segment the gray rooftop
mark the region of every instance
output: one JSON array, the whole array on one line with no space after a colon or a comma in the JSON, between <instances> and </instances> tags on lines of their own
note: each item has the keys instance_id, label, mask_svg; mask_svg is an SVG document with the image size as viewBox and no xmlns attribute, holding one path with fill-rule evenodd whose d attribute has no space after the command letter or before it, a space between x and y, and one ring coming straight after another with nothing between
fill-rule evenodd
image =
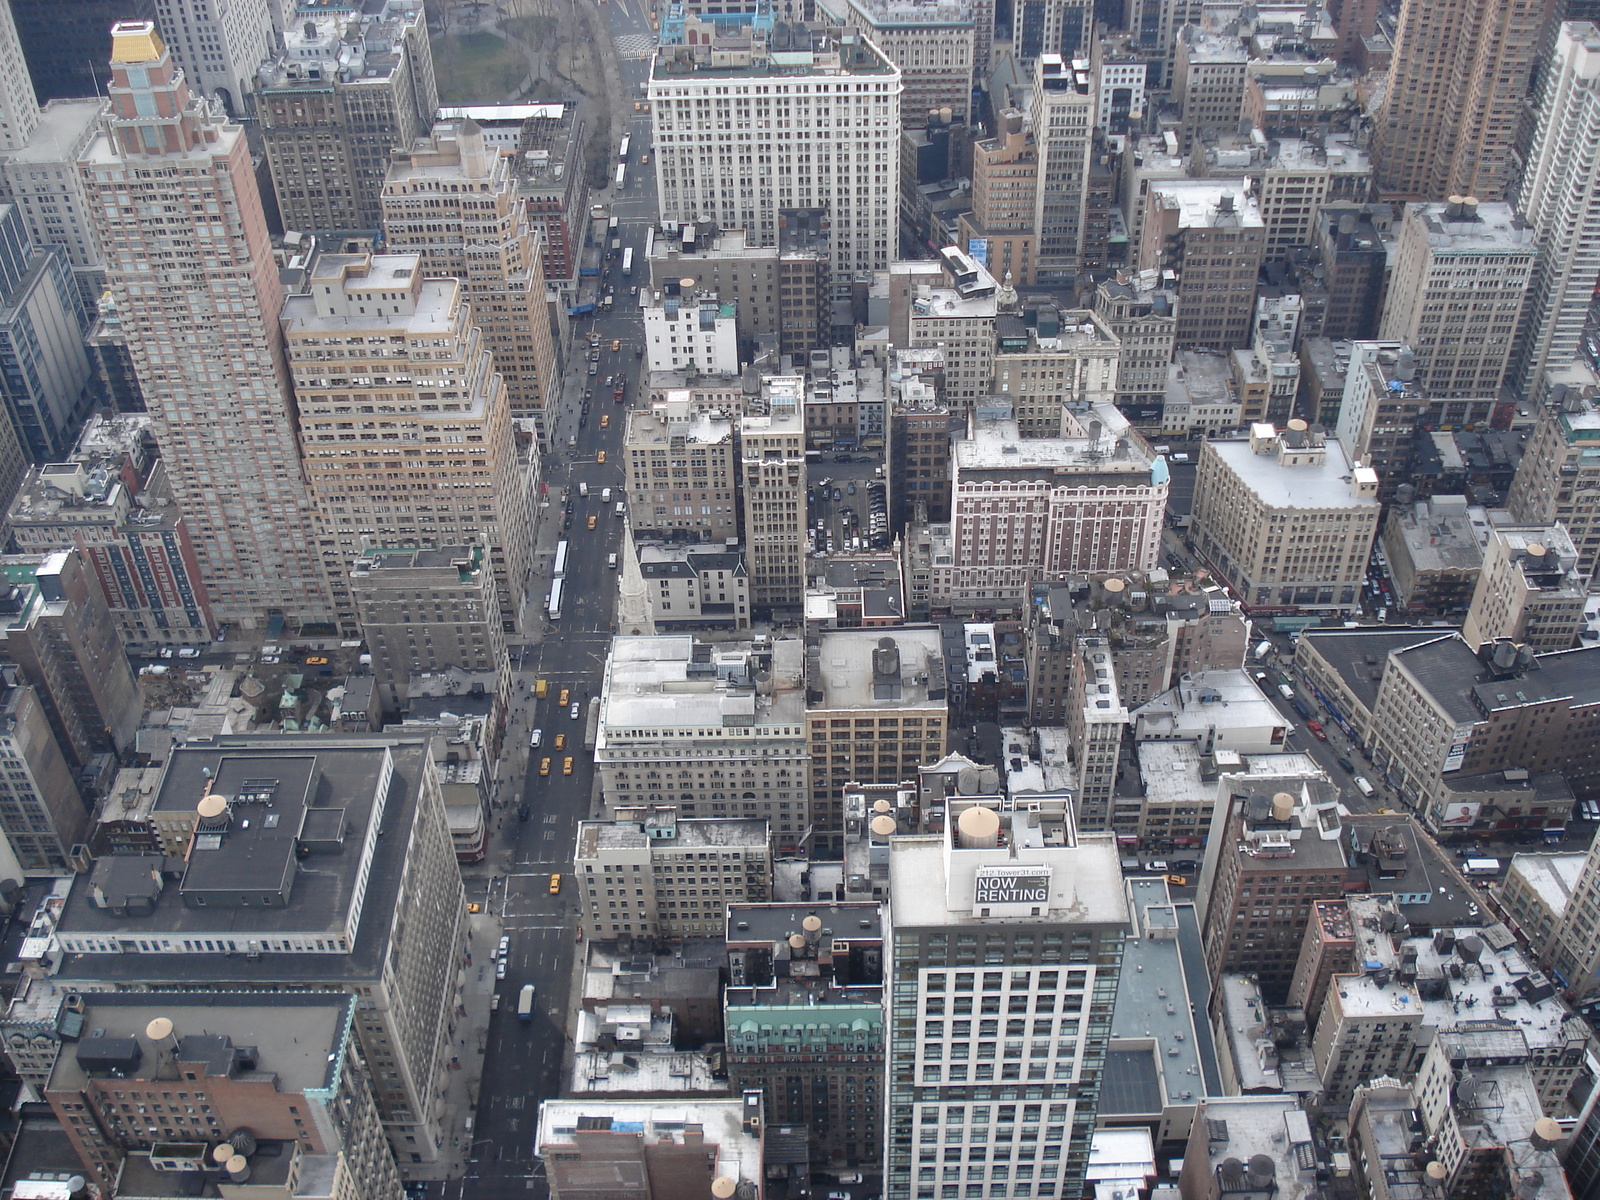
<instances>
[{"instance_id":1,"label":"gray rooftop","mask_svg":"<svg viewBox=\"0 0 1600 1200\"><path fill-rule=\"evenodd\" d=\"M1452 635L1452 630L1438 628L1407 627L1370 630L1328 630L1308 629L1302 635L1302 642L1316 651L1354 694L1369 713L1376 702L1378 687L1390 653Z\"/></svg>"}]
</instances>

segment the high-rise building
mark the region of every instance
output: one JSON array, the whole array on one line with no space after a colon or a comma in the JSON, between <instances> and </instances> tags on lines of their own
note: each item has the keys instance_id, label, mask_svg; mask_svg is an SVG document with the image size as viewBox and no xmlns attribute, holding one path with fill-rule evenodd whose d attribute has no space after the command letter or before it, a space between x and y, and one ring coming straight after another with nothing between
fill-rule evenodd
<instances>
[{"instance_id":1,"label":"high-rise building","mask_svg":"<svg viewBox=\"0 0 1600 1200\"><path fill-rule=\"evenodd\" d=\"M1307 756L1292 756L1286 770L1277 774L1252 771L1220 780L1207 854L1198 890L1206 960L1214 988L1223 973L1255 974L1269 1003L1283 1003L1292 980L1298 951L1313 902L1343 896L1346 864L1339 813L1339 790Z\"/></svg>"},{"instance_id":2,"label":"high-rise building","mask_svg":"<svg viewBox=\"0 0 1600 1200\"><path fill-rule=\"evenodd\" d=\"M964 422L974 407L991 390L998 286L992 274L968 255L952 246L943 248L937 262L922 261L891 264L889 275L891 298L890 338L893 346L914 349L938 349L943 351L942 398L956 418Z\"/></svg>"},{"instance_id":3,"label":"high-rise building","mask_svg":"<svg viewBox=\"0 0 1600 1200\"><path fill-rule=\"evenodd\" d=\"M1203 5L1200 0L1130 0L1126 7L1124 27L1134 32L1138 49L1150 55L1151 65L1147 86L1154 90L1171 89L1175 71L1175 62L1179 47L1179 36L1184 26L1200 23Z\"/></svg>"},{"instance_id":4,"label":"high-rise building","mask_svg":"<svg viewBox=\"0 0 1600 1200\"><path fill-rule=\"evenodd\" d=\"M840 1163L852 1168L882 1163L884 1064L887 1046L883 909L877 901L819 905L730 904L727 911L726 940L730 978L724 997L728 1074L733 1088L762 1090L769 1120L807 1128L814 1161ZM808 1034L798 1045L792 1035L797 1024Z\"/></svg>"},{"instance_id":5,"label":"high-rise building","mask_svg":"<svg viewBox=\"0 0 1600 1200\"><path fill-rule=\"evenodd\" d=\"M1408 205L1400 228L1396 257L1379 331L1380 338L1402 341L1415 351L1418 382L1428 395L1441 399L1456 397L1480 401L1481 415L1466 415L1464 424L1486 419L1504 378L1538 249L1533 231L1510 204L1468 201Z\"/></svg>"},{"instance_id":6,"label":"high-rise building","mask_svg":"<svg viewBox=\"0 0 1600 1200\"><path fill-rule=\"evenodd\" d=\"M131 747L142 711L136 685L114 622L93 577L76 551L63 550L41 555L9 555L0 557L0 568L5 580L5 595L0 607L0 660L18 665L23 679L37 690L39 699L64 754L75 770L83 770L98 753L118 754Z\"/></svg>"},{"instance_id":7,"label":"high-rise building","mask_svg":"<svg viewBox=\"0 0 1600 1200\"><path fill-rule=\"evenodd\" d=\"M1151 181L1145 197L1138 264L1141 271L1156 270L1175 274L1178 300L1173 346L1178 349L1229 349L1251 343L1257 275L1265 252L1265 226L1258 207L1243 181L1185 180Z\"/></svg>"},{"instance_id":8,"label":"high-rise building","mask_svg":"<svg viewBox=\"0 0 1600 1200\"><path fill-rule=\"evenodd\" d=\"M493 573L486 562L484 546L478 544L421 549L368 548L354 561L349 585L361 632L372 655L373 673L385 710L405 709L411 675L456 667L471 673L495 673L509 691L509 665Z\"/></svg>"},{"instance_id":9,"label":"high-rise building","mask_svg":"<svg viewBox=\"0 0 1600 1200\"><path fill-rule=\"evenodd\" d=\"M647 88L661 218L676 222L706 221L723 228L744 229L752 245L777 245L784 210L822 208L829 211L834 289L848 297L854 280L886 267L896 248L899 220L901 71L858 33L793 25L725 25L686 17L679 28L665 20ZM725 119L738 126L735 175L724 175L717 145L700 139L711 123ZM733 84L721 64L723 53L735 53L749 61Z\"/></svg>"},{"instance_id":10,"label":"high-rise building","mask_svg":"<svg viewBox=\"0 0 1600 1200\"><path fill-rule=\"evenodd\" d=\"M1396 30L1388 86L1376 116L1372 148L1376 187L1385 197L1439 201L1451 196L1475 197L1487 203L1505 200L1511 183L1513 146L1550 0L1402 0Z\"/></svg>"},{"instance_id":11,"label":"high-rise building","mask_svg":"<svg viewBox=\"0 0 1600 1200\"><path fill-rule=\"evenodd\" d=\"M256 1189L299 1188L294 1181L318 1178L330 1199L401 1200L405 1192L375 1104L373 1079L355 1036L360 1016L355 996L317 993L223 995L198 990L94 994L82 1010L86 1034L57 1059L43 1091L90 1179L108 1191L143 1190L137 1180L162 1178L166 1172L222 1171L224 1179Z\"/></svg>"},{"instance_id":12,"label":"high-rise building","mask_svg":"<svg viewBox=\"0 0 1600 1200\"><path fill-rule=\"evenodd\" d=\"M486 144L483 132L470 118L436 124L432 134L394 152L383 188L382 205L386 250L417 253L426 276L452 276L464 285L498 373L504 378L511 414L534 420L542 442L546 440L547 409L559 391L557 357L552 337L539 235L530 227L526 200L520 196L508 157Z\"/></svg>"},{"instance_id":13,"label":"high-rise building","mask_svg":"<svg viewBox=\"0 0 1600 1200\"><path fill-rule=\"evenodd\" d=\"M996 278L1018 285L1032 285L1038 252L1037 195L1039 184L1039 161L1034 135L1025 129L1023 114L1014 108L1000 114L998 136L973 143L972 210L959 218L960 244L970 246L975 237L988 246L984 264Z\"/></svg>"},{"instance_id":14,"label":"high-rise building","mask_svg":"<svg viewBox=\"0 0 1600 1200\"><path fill-rule=\"evenodd\" d=\"M89 824L89 811L80 793L73 765L68 761L52 727L37 689L26 682L26 674L14 668L0 669L0 752L6 764L4 803L0 803L0 831L7 848L4 861L20 868L25 875L61 875L71 870L72 852L85 839Z\"/></svg>"},{"instance_id":15,"label":"high-rise building","mask_svg":"<svg viewBox=\"0 0 1600 1200\"><path fill-rule=\"evenodd\" d=\"M742 1098L683 1100L547 1100L540 1103L534 1151L547 1167L551 1200L594 1200L596 1192L613 1190L609 1181L597 1189L595 1180L627 1179L626 1189L641 1200L686 1200L710 1191L715 1179L722 1178L747 1191L760 1192L766 1180L762 1154L768 1138L760 1093L746 1093Z\"/></svg>"},{"instance_id":16,"label":"high-rise building","mask_svg":"<svg viewBox=\"0 0 1600 1200\"><path fill-rule=\"evenodd\" d=\"M1169 476L1163 459L1153 458L1115 407L1105 404L1084 413L1063 410L1063 437L1021 439L1015 421L997 416L973 421L968 436L953 443L951 561L935 567L935 593L959 604L1016 608L1033 584L1083 574L1149 569L1156 566Z\"/></svg>"},{"instance_id":17,"label":"high-rise building","mask_svg":"<svg viewBox=\"0 0 1600 1200\"><path fill-rule=\"evenodd\" d=\"M1249 439L1211 440L1202 445L1193 501L1194 541L1198 552L1248 605L1349 613L1357 609L1381 510L1377 474L1368 467L1352 467L1338 441L1297 421L1281 432L1269 424L1253 425Z\"/></svg>"},{"instance_id":18,"label":"high-rise building","mask_svg":"<svg viewBox=\"0 0 1600 1200\"><path fill-rule=\"evenodd\" d=\"M1417 359L1410 347L1394 341L1359 341L1351 343L1335 431L1343 448L1351 460L1378 472L1380 499L1388 503L1405 479L1416 429L1430 417L1430 399L1417 378Z\"/></svg>"},{"instance_id":19,"label":"high-rise building","mask_svg":"<svg viewBox=\"0 0 1600 1200\"><path fill-rule=\"evenodd\" d=\"M108 81L112 26L123 20L155 20L155 0L13 0L10 7L34 90L41 104L57 98L78 98L102 95Z\"/></svg>"},{"instance_id":20,"label":"high-rise building","mask_svg":"<svg viewBox=\"0 0 1600 1200\"><path fill-rule=\"evenodd\" d=\"M1558 523L1547 526L1522 526L1492 525L1488 530L1480 570L1461 633L1471 648L1506 638L1536 653L1569 649L1583 627L1589 580L1577 571L1577 551L1565 528Z\"/></svg>"},{"instance_id":21,"label":"high-rise building","mask_svg":"<svg viewBox=\"0 0 1600 1200\"><path fill-rule=\"evenodd\" d=\"M377 1104L396 1158L403 1165L437 1162L445 1132L442 1086L453 1050L466 934L465 899L428 734L317 735L226 736L178 747L169 756L145 819L162 852L120 852L100 856L61 906L53 929L66 958L53 980L52 1005L60 1015L71 992L205 988L209 992L325 991L357 993L361 1004L353 1035L373 1070ZM128 939L144 948L136 957L121 952Z\"/></svg>"},{"instance_id":22,"label":"high-rise building","mask_svg":"<svg viewBox=\"0 0 1600 1200\"><path fill-rule=\"evenodd\" d=\"M763 902L770 898L773 852L766 820L736 817L682 818L676 805L642 805L618 808L611 821L580 821L573 867L580 891L579 906L584 931L591 940L624 941L643 939L719 936L724 930L729 903Z\"/></svg>"},{"instance_id":23,"label":"high-rise building","mask_svg":"<svg viewBox=\"0 0 1600 1200\"><path fill-rule=\"evenodd\" d=\"M1118 362L1116 404L1129 421L1144 428L1160 421L1174 348L1177 298L1173 292L1157 286L1158 276L1153 272L1102 280L1097 286L1093 308L1119 341L1121 350Z\"/></svg>"},{"instance_id":24,"label":"high-rise building","mask_svg":"<svg viewBox=\"0 0 1600 1200\"><path fill-rule=\"evenodd\" d=\"M1580 573L1592 578L1600 566L1600 504L1594 499L1600 483L1600 393L1563 388L1542 407L1507 496L1507 507L1516 521L1528 525L1562 522L1578 551Z\"/></svg>"},{"instance_id":25,"label":"high-rise building","mask_svg":"<svg viewBox=\"0 0 1600 1200\"><path fill-rule=\"evenodd\" d=\"M1081 265L1095 118L1095 96L1085 64L1054 53L1041 54L1034 66L1032 105L1029 113L1038 160L1035 226L1038 239L1036 273L1042 277L1071 278Z\"/></svg>"},{"instance_id":26,"label":"high-rise building","mask_svg":"<svg viewBox=\"0 0 1600 1200\"><path fill-rule=\"evenodd\" d=\"M888 841L891 1018L885 1199L913 1200L935 1185L996 1188L1004 1196L1075 1197L1083 1189L1130 913L1110 835L1079 835L1067 806L1046 815L1001 809L997 797L949 797L942 832L895 837Z\"/></svg>"},{"instance_id":27,"label":"high-rise building","mask_svg":"<svg viewBox=\"0 0 1600 1200\"><path fill-rule=\"evenodd\" d=\"M948 110L955 121L966 122L972 102L975 31L975 17L971 0L818 0L818 9L839 24L859 31L900 71L903 87L900 107L902 120L911 125L923 125L929 113Z\"/></svg>"},{"instance_id":28,"label":"high-rise building","mask_svg":"<svg viewBox=\"0 0 1600 1200\"><path fill-rule=\"evenodd\" d=\"M1583 149L1600 139L1600 29L1588 22L1567 22L1560 25L1554 58L1541 76L1537 132L1515 195L1516 208L1532 226L1538 253L1528 291L1510 383L1524 398L1543 399L1546 366L1562 367L1577 358L1591 298L1600 282L1600 246L1589 233L1600 214L1600 166Z\"/></svg>"},{"instance_id":29,"label":"high-rise building","mask_svg":"<svg viewBox=\"0 0 1600 1200\"><path fill-rule=\"evenodd\" d=\"M31 469L14 498L6 518L19 551L38 554L75 549L94 576L126 649L149 652L163 647L208 644L216 634L216 625L188 530L188 519L173 505L171 484L149 434L150 418L140 413L89 420L71 458Z\"/></svg>"},{"instance_id":30,"label":"high-rise building","mask_svg":"<svg viewBox=\"0 0 1600 1200\"><path fill-rule=\"evenodd\" d=\"M355 9L329 10L291 24L284 32L282 51L261 53L256 108L283 227L306 232L377 231L383 220L382 193L392 151L405 149L432 128L438 101L431 54L421 3L414 0L386 0ZM204 0L157 0L161 3L196 3Z\"/></svg>"},{"instance_id":31,"label":"high-rise building","mask_svg":"<svg viewBox=\"0 0 1600 1200\"><path fill-rule=\"evenodd\" d=\"M996 318L997 340L992 362L994 394L1010 401L1020 434L1025 438L1069 436L1075 419L1062 420L1065 412L1081 413L1112 404L1116 397L1121 342L1096 313L1088 309L1060 310L1040 308L1031 327L1018 316L1007 315Z\"/></svg>"},{"instance_id":32,"label":"high-rise building","mask_svg":"<svg viewBox=\"0 0 1600 1200\"><path fill-rule=\"evenodd\" d=\"M939 630L931 626L898 626L891 631L867 629L825 631L818 639L818 654L808 656L806 665L807 713L811 768L811 820L816 830L816 850L839 852L844 847L845 820L844 791L847 784L891 784L915 777L918 767L943 758L950 721L946 662Z\"/></svg>"},{"instance_id":33,"label":"high-rise building","mask_svg":"<svg viewBox=\"0 0 1600 1200\"><path fill-rule=\"evenodd\" d=\"M312 253L296 292L284 303L282 321L294 381L307 474L326 521L318 544L341 621L353 627L356 616L348 585L351 566L367 548L487 546L499 595L500 618L508 629L519 628L530 567L532 469L517 450L503 378L496 371L463 284L453 278L426 279L417 254ZM351 421L370 407L390 419ZM329 375L328 360L336 355L348 374Z\"/></svg>"},{"instance_id":34,"label":"high-rise building","mask_svg":"<svg viewBox=\"0 0 1600 1200\"><path fill-rule=\"evenodd\" d=\"M781 638L769 643L706 642L683 634L614 638L601 686L599 723L593 759L609 808L673 805L683 818L759 818L768 824L779 854L798 849L807 829L808 754L806 740L803 648L796 638Z\"/></svg>"},{"instance_id":35,"label":"high-rise building","mask_svg":"<svg viewBox=\"0 0 1600 1200\"><path fill-rule=\"evenodd\" d=\"M631 408L627 415L624 451L625 488L631 525L635 533L663 538L723 544L738 536L739 510L736 500L733 420L723 412L693 412L687 392L670 391L664 404Z\"/></svg>"},{"instance_id":36,"label":"high-rise building","mask_svg":"<svg viewBox=\"0 0 1600 1200\"><path fill-rule=\"evenodd\" d=\"M64 253L86 307L97 304L105 286L104 256L93 230L93 217L77 162L98 130L107 102L98 92L93 97L53 100L42 109L32 136L25 145L0 154L0 198L15 205L35 247L53 247ZM96 63L107 61L103 54Z\"/></svg>"},{"instance_id":37,"label":"high-rise building","mask_svg":"<svg viewBox=\"0 0 1600 1200\"><path fill-rule=\"evenodd\" d=\"M283 0L233 0L223 5L207 0L154 0L153 22L194 94L221 101L229 116L240 117L247 113L246 96L257 91L256 67L270 55L275 33L282 32Z\"/></svg>"},{"instance_id":38,"label":"high-rise building","mask_svg":"<svg viewBox=\"0 0 1600 1200\"><path fill-rule=\"evenodd\" d=\"M803 376L772 376L761 381L768 414L740 417L738 473L752 604L759 610L797 612L803 602L805 581L806 474Z\"/></svg>"},{"instance_id":39,"label":"high-rise building","mask_svg":"<svg viewBox=\"0 0 1600 1200\"><path fill-rule=\"evenodd\" d=\"M1171 91L1182 115L1179 149L1185 153L1203 151L1202 142L1236 134L1245 98L1248 55L1241 36L1189 25L1180 32Z\"/></svg>"},{"instance_id":40,"label":"high-rise building","mask_svg":"<svg viewBox=\"0 0 1600 1200\"><path fill-rule=\"evenodd\" d=\"M661 292L641 296L647 369L652 372L690 370L715 375L737 375L740 366L735 302L724 302L718 294L698 289L684 292L678 280L666 280Z\"/></svg>"},{"instance_id":41,"label":"high-rise building","mask_svg":"<svg viewBox=\"0 0 1600 1200\"><path fill-rule=\"evenodd\" d=\"M281 292L244 131L190 91L152 23L132 21L114 29L110 112L80 161L98 237L106 255L108 281L181 511L190 521L200 569L219 619L256 625L277 614L298 621L328 619L331 614L326 578L317 555L316 518L301 467L278 322Z\"/></svg>"},{"instance_id":42,"label":"high-rise building","mask_svg":"<svg viewBox=\"0 0 1600 1200\"><path fill-rule=\"evenodd\" d=\"M938 389L923 376L942 374L943 351L937 349L897 352L895 358L901 379L891 377L888 450L890 529L900 530L913 520L940 522L950 519L951 413L938 398ZM936 356L940 367L924 363L926 371L918 373L915 360L928 355Z\"/></svg>"},{"instance_id":43,"label":"high-rise building","mask_svg":"<svg viewBox=\"0 0 1600 1200\"><path fill-rule=\"evenodd\" d=\"M1128 723L1128 710L1118 694L1111 642L1103 636L1082 637L1072 657L1065 708L1066 727L1074 749L1076 772L1075 788L1080 825L1091 832L1111 829L1111 811L1123 731Z\"/></svg>"},{"instance_id":44,"label":"high-rise building","mask_svg":"<svg viewBox=\"0 0 1600 1200\"><path fill-rule=\"evenodd\" d=\"M563 101L529 105L505 106L522 115L513 164L521 194L527 202L530 220L536 229L542 228L542 252L546 281L575 281L590 219L584 155L586 131L575 101ZM442 118L465 114L449 108L439 110ZM480 122L483 118L483 106L473 106Z\"/></svg>"},{"instance_id":45,"label":"high-rise building","mask_svg":"<svg viewBox=\"0 0 1600 1200\"><path fill-rule=\"evenodd\" d=\"M27 145L40 120L40 108L30 78L21 40L9 4L0 15L0 151L17 150Z\"/></svg>"},{"instance_id":46,"label":"high-rise building","mask_svg":"<svg viewBox=\"0 0 1600 1200\"><path fill-rule=\"evenodd\" d=\"M1368 339L1376 337L1388 275L1388 251L1382 233L1372 220L1375 209L1365 206L1360 211L1342 207L1314 213L1321 264L1329 301L1323 318L1322 336L1332 339Z\"/></svg>"}]
</instances>

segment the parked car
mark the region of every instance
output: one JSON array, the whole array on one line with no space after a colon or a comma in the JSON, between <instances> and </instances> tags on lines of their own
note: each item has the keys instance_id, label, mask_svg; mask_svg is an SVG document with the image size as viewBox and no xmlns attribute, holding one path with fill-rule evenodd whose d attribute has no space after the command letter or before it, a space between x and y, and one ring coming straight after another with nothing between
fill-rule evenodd
<instances>
[{"instance_id":1,"label":"parked car","mask_svg":"<svg viewBox=\"0 0 1600 1200\"><path fill-rule=\"evenodd\" d=\"M1354 765L1348 758L1340 757L1337 762L1341 769L1348 773L1354 773L1355 769Z\"/></svg>"},{"instance_id":2,"label":"parked car","mask_svg":"<svg viewBox=\"0 0 1600 1200\"><path fill-rule=\"evenodd\" d=\"M505 959L501 959L497 964L496 969L496 980L503 980L507 977L508 965Z\"/></svg>"}]
</instances>

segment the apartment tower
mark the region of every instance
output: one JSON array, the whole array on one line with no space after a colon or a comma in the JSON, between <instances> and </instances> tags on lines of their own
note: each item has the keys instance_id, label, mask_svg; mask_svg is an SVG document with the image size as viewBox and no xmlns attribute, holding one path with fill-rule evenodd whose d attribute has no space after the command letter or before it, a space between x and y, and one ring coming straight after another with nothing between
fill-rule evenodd
<instances>
[{"instance_id":1,"label":"apartment tower","mask_svg":"<svg viewBox=\"0 0 1600 1200\"><path fill-rule=\"evenodd\" d=\"M470 118L438 123L430 135L393 154L382 197L383 227L388 251L418 253L426 276L452 276L464 285L498 373L504 378L511 415L533 419L545 445L546 407L558 387L556 352L551 333L539 234L533 230L508 159L486 144L482 129Z\"/></svg>"},{"instance_id":2,"label":"apartment tower","mask_svg":"<svg viewBox=\"0 0 1600 1200\"><path fill-rule=\"evenodd\" d=\"M531 468L518 454L505 390L462 284L453 278L425 280L417 254L315 254L305 268L304 290L287 298L282 322L294 376L309 481L327 522L319 546L341 622L353 629L357 614L349 589L349 571L357 558L370 547L488 546L506 629L518 629L532 551ZM329 360L339 361L340 376L330 375Z\"/></svg>"},{"instance_id":3,"label":"apartment tower","mask_svg":"<svg viewBox=\"0 0 1600 1200\"><path fill-rule=\"evenodd\" d=\"M327 582L317 555L317 522L302 470L277 319L282 296L245 134L212 104L194 95L151 22L121 22L113 29L111 104L100 130L80 160L98 238L105 251L108 283L181 511L189 518L200 568L218 618L252 626L272 615L324 621L332 614Z\"/></svg>"},{"instance_id":4,"label":"apartment tower","mask_svg":"<svg viewBox=\"0 0 1600 1200\"><path fill-rule=\"evenodd\" d=\"M1542 30L1553 0L1401 0L1387 91L1377 114L1372 145L1375 185L1383 197L1440 201L1452 196L1475 197L1486 203L1506 199L1511 182L1514 142Z\"/></svg>"}]
</instances>

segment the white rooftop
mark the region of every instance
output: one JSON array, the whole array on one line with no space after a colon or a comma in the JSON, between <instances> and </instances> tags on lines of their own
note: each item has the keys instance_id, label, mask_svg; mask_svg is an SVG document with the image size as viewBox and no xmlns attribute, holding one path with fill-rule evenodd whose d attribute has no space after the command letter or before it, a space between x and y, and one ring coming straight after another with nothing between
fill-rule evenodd
<instances>
[{"instance_id":1,"label":"white rooftop","mask_svg":"<svg viewBox=\"0 0 1600 1200\"><path fill-rule=\"evenodd\" d=\"M613 639L602 686L601 737L606 744L651 737L656 731L673 730L685 734L700 730L731 733L753 727L791 726L798 737L806 709L800 685L804 650L798 638L777 638L772 644L773 676L769 690L728 682L745 678L750 643L701 644L697 660L695 638L686 635L620 636Z\"/></svg>"},{"instance_id":2,"label":"white rooftop","mask_svg":"<svg viewBox=\"0 0 1600 1200\"><path fill-rule=\"evenodd\" d=\"M1264 220L1246 182L1241 180L1174 180L1151 180L1148 190L1179 210L1178 224L1180 229L1219 227L1264 227ZM1223 211L1221 205L1226 196L1233 206L1230 211Z\"/></svg>"},{"instance_id":3,"label":"white rooftop","mask_svg":"<svg viewBox=\"0 0 1600 1200\"><path fill-rule=\"evenodd\" d=\"M1587 855L1583 852L1546 854L1536 853L1517 854L1512 857L1507 875L1517 875L1555 915L1559 916L1563 911L1581 874Z\"/></svg>"},{"instance_id":4,"label":"white rooftop","mask_svg":"<svg viewBox=\"0 0 1600 1200\"><path fill-rule=\"evenodd\" d=\"M540 1105L535 1152L547 1146L573 1146L579 1121L586 1118L610 1117L612 1132L637 1132L643 1144L665 1140L681 1144L688 1126L700 1126L705 1144L717 1148L715 1174L745 1184L759 1192L762 1180L761 1138L743 1131L743 1103L741 1099L705 1099L693 1101L564 1099L543 1101Z\"/></svg>"},{"instance_id":5,"label":"white rooftop","mask_svg":"<svg viewBox=\"0 0 1600 1200\"><path fill-rule=\"evenodd\" d=\"M1351 509L1379 509L1377 496L1358 495L1353 481L1354 471L1337 439L1329 434L1319 461L1283 465L1274 453L1256 453L1250 438L1209 440L1206 445L1268 508L1306 510Z\"/></svg>"}]
</instances>

